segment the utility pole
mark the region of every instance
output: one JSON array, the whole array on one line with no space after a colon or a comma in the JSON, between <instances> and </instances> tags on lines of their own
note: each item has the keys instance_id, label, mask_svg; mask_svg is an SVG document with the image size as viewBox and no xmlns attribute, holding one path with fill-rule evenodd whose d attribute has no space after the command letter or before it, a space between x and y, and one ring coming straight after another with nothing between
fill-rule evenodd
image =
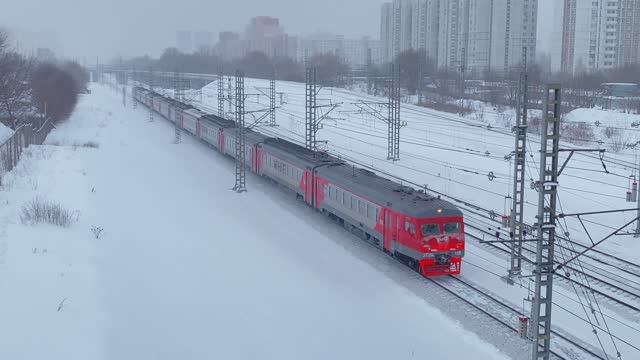
<instances>
[{"instance_id":1,"label":"utility pole","mask_svg":"<svg viewBox=\"0 0 640 360\"><path fill-rule=\"evenodd\" d=\"M224 110L224 77L223 70L222 66L219 66L218 73L218 91L217 95L218 105L218 114L219 116L224 118L225 117Z\"/></svg>"},{"instance_id":2,"label":"utility pole","mask_svg":"<svg viewBox=\"0 0 640 360\"><path fill-rule=\"evenodd\" d=\"M229 113L233 113L233 106L232 102L233 96L232 85L232 81L231 77L228 77L227 96L227 98L229 106Z\"/></svg>"},{"instance_id":3,"label":"utility pole","mask_svg":"<svg viewBox=\"0 0 640 360\"><path fill-rule=\"evenodd\" d=\"M154 96L154 82L153 69L150 65L149 70L149 79L148 79L150 93L150 97L149 118L149 122L153 122L154 120L154 100L153 102Z\"/></svg>"},{"instance_id":4,"label":"utility pole","mask_svg":"<svg viewBox=\"0 0 640 360\"><path fill-rule=\"evenodd\" d=\"M373 68L372 61L372 51L371 47L368 47L367 50L367 94L371 95L372 91L372 72Z\"/></svg>"},{"instance_id":5,"label":"utility pole","mask_svg":"<svg viewBox=\"0 0 640 360\"><path fill-rule=\"evenodd\" d=\"M317 100L316 67L307 67L305 75L306 89L305 114L306 112L305 121L305 144L306 148L315 152L317 148L316 136L317 132Z\"/></svg>"},{"instance_id":6,"label":"utility pole","mask_svg":"<svg viewBox=\"0 0 640 360\"><path fill-rule=\"evenodd\" d=\"M527 127L528 103L528 85L527 62L527 48L523 46L522 53L522 70L520 74L519 85L517 96L515 134L514 169L514 176L512 206L510 220L511 251L509 275L510 281L513 277L521 274L522 248L522 243L524 236L524 210L526 151Z\"/></svg>"},{"instance_id":7,"label":"utility pole","mask_svg":"<svg viewBox=\"0 0 640 360\"><path fill-rule=\"evenodd\" d=\"M400 131L401 127L406 126L406 123L401 123L400 118L400 66L392 62L391 67L391 77L389 82L388 117L387 121L388 125L388 160L397 161L400 159Z\"/></svg>"},{"instance_id":8,"label":"utility pole","mask_svg":"<svg viewBox=\"0 0 640 360\"><path fill-rule=\"evenodd\" d=\"M236 181L233 190L239 193L246 192L246 179L245 175L246 167L245 158L246 160L245 137L245 103L244 74L240 71L236 71L236 77L235 75L236 85L235 91L236 123L235 156L235 173Z\"/></svg>"},{"instance_id":9,"label":"utility pole","mask_svg":"<svg viewBox=\"0 0 640 360\"><path fill-rule=\"evenodd\" d=\"M174 139L175 144L179 144L181 141L182 116L181 110L177 105L174 108L174 114L175 136L175 141ZM182 84L180 74L177 70L174 73L174 99L179 102L183 99L184 95L182 89Z\"/></svg>"},{"instance_id":10,"label":"utility pole","mask_svg":"<svg viewBox=\"0 0 640 360\"><path fill-rule=\"evenodd\" d=\"M638 204L637 217L638 217L637 221L636 228L634 236L635 238L639 238L640 236L640 196L637 196L638 200ZM639 175L638 179L640 179L640 165L639 163L638 168Z\"/></svg>"},{"instance_id":11,"label":"utility pole","mask_svg":"<svg viewBox=\"0 0 640 360\"><path fill-rule=\"evenodd\" d=\"M275 68L273 68L271 77L270 82L269 94L270 104L269 122L268 126L273 127L277 126L276 119L276 75Z\"/></svg>"},{"instance_id":12,"label":"utility pole","mask_svg":"<svg viewBox=\"0 0 640 360\"><path fill-rule=\"evenodd\" d=\"M560 127L561 85L554 84L546 86L542 129L538 207L537 223L538 235L534 275L535 279L535 289L532 304L532 336L533 340L532 355L533 360L548 360L550 356L551 324L554 265L554 246L556 231L556 205L557 199Z\"/></svg>"},{"instance_id":13,"label":"utility pole","mask_svg":"<svg viewBox=\"0 0 640 360\"><path fill-rule=\"evenodd\" d=\"M131 95L132 95L132 99L133 109L137 108L137 102L135 97L136 93L136 89L138 86L138 76L135 65L133 65L132 70L133 83Z\"/></svg>"},{"instance_id":14,"label":"utility pole","mask_svg":"<svg viewBox=\"0 0 640 360\"><path fill-rule=\"evenodd\" d=\"M463 107L464 109L465 88L465 83L466 61L466 48L463 47L461 50L461 64L460 68L462 81L461 82L461 105L460 103L461 111Z\"/></svg>"}]
</instances>

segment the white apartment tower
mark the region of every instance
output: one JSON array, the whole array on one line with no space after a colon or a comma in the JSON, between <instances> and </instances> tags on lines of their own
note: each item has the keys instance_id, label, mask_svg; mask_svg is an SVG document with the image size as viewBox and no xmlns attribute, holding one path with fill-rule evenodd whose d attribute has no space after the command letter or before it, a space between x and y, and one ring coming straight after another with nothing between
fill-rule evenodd
<instances>
[{"instance_id":1,"label":"white apartment tower","mask_svg":"<svg viewBox=\"0 0 640 360\"><path fill-rule=\"evenodd\" d=\"M450 0L450 1L440 1L439 14L438 49L438 55L437 62L438 68L454 71L459 69L463 64L463 53L465 53L468 39L468 20L469 0Z\"/></svg>"},{"instance_id":2,"label":"white apartment tower","mask_svg":"<svg viewBox=\"0 0 640 360\"><path fill-rule=\"evenodd\" d=\"M393 2L383 4L381 10L381 33L380 37L385 61L390 62L401 52L411 49L419 50L424 49L429 57L436 59L438 49L437 42L438 20L438 11L441 0L394 0Z\"/></svg>"},{"instance_id":3,"label":"white apartment tower","mask_svg":"<svg viewBox=\"0 0 640 360\"><path fill-rule=\"evenodd\" d=\"M381 8L381 18L380 39L382 48L383 62L389 62L394 57L393 48L393 26L394 22L393 17L393 8L392 3L384 3Z\"/></svg>"},{"instance_id":4,"label":"white apartment tower","mask_svg":"<svg viewBox=\"0 0 640 360\"><path fill-rule=\"evenodd\" d=\"M517 66L521 64L523 49L526 47L529 59L535 59L536 50L537 14L538 13L537 0L492 0L491 27L491 39L490 70L498 72L505 73Z\"/></svg>"},{"instance_id":5,"label":"white apartment tower","mask_svg":"<svg viewBox=\"0 0 640 360\"><path fill-rule=\"evenodd\" d=\"M438 68L459 71L463 65L467 72L478 75L490 70L500 73L508 72L521 63L523 47L527 48L528 55L534 59L536 48L537 14L538 0L396 0L382 6L381 39L386 61L390 61L400 52L409 48L426 50L427 56L436 60Z\"/></svg>"},{"instance_id":6,"label":"white apartment tower","mask_svg":"<svg viewBox=\"0 0 640 360\"><path fill-rule=\"evenodd\" d=\"M564 16L562 40L562 71L569 73L587 72L605 70L628 64L639 62L640 24L640 0L564 0Z\"/></svg>"}]
</instances>

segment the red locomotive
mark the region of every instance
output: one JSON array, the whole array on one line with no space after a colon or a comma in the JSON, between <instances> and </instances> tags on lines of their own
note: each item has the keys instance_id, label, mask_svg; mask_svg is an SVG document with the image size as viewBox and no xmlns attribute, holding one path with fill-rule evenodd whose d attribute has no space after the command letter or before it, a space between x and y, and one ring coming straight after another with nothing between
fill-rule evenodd
<instances>
[{"instance_id":1,"label":"red locomotive","mask_svg":"<svg viewBox=\"0 0 640 360\"><path fill-rule=\"evenodd\" d=\"M303 147L283 139L266 136L256 131L246 130L246 165L252 172L275 181L310 206L327 215L356 235L403 261L418 272L425 276L456 275L460 273L465 249L463 216L461 211L451 203L394 182L365 169L356 167L329 155L319 155ZM151 107L161 115L198 138L208 143L222 153L235 157L235 122L207 113L143 88L134 88L134 97L141 103Z\"/></svg>"}]
</instances>

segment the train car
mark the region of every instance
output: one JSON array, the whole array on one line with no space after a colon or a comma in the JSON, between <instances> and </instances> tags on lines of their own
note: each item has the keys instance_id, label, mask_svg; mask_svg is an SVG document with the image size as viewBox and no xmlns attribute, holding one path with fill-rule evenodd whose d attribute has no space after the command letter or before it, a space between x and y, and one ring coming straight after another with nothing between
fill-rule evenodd
<instances>
[{"instance_id":1,"label":"train car","mask_svg":"<svg viewBox=\"0 0 640 360\"><path fill-rule=\"evenodd\" d=\"M190 108L182 111L182 121L181 128L186 130L186 131L199 138L200 138L199 125L200 118L206 114L194 108Z\"/></svg>"},{"instance_id":2,"label":"train car","mask_svg":"<svg viewBox=\"0 0 640 360\"><path fill-rule=\"evenodd\" d=\"M337 220L352 232L402 260L424 276L454 275L460 274L461 262L465 249L463 214L459 209L448 202L381 177L370 171L345 164L329 166L317 167L315 177L315 194L314 207L326 213Z\"/></svg>"},{"instance_id":3,"label":"train car","mask_svg":"<svg viewBox=\"0 0 640 360\"><path fill-rule=\"evenodd\" d=\"M200 128L201 126L200 138L212 145L219 151L224 153L225 145L225 132L229 131L229 132L233 133L235 126L235 122L210 114L206 114L200 118Z\"/></svg>"},{"instance_id":4,"label":"train car","mask_svg":"<svg viewBox=\"0 0 640 360\"><path fill-rule=\"evenodd\" d=\"M338 159L327 156L321 156L306 148L280 138L267 138L260 146L261 162L262 171L260 174L277 182L295 193L298 198L313 206L312 186L313 182L310 175L316 167L337 163L335 164L343 163Z\"/></svg>"},{"instance_id":5,"label":"train car","mask_svg":"<svg viewBox=\"0 0 640 360\"><path fill-rule=\"evenodd\" d=\"M246 166L256 173L270 179L295 193L298 198L317 210L327 215L353 233L406 263L424 276L456 275L460 273L462 260L465 251L464 224L462 212L450 203L381 177L370 171L347 164L341 160L326 154L317 153L283 139L269 137L246 128L245 147ZM209 114L204 114L198 110L186 108L182 111L184 129L215 147L222 153L235 158L236 127L234 122ZM151 105L165 117L171 119L170 109L162 113L163 107L171 101L145 89L136 89L134 95L141 103Z\"/></svg>"}]
</instances>

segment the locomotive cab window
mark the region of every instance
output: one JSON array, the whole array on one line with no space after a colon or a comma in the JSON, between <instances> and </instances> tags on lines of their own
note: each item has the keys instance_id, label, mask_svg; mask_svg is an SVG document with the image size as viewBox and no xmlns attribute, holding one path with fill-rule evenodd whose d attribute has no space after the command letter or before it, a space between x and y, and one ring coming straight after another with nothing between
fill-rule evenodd
<instances>
[{"instance_id":1,"label":"locomotive cab window","mask_svg":"<svg viewBox=\"0 0 640 360\"><path fill-rule=\"evenodd\" d=\"M422 226L422 235L425 236L430 236L437 235L440 233L439 228L437 224L425 224L423 225Z\"/></svg>"},{"instance_id":2,"label":"locomotive cab window","mask_svg":"<svg viewBox=\"0 0 640 360\"><path fill-rule=\"evenodd\" d=\"M460 223L446 223L444 227L445 233L450 234L455 234L460 233Z\"/></svg>"}]
</instances>

